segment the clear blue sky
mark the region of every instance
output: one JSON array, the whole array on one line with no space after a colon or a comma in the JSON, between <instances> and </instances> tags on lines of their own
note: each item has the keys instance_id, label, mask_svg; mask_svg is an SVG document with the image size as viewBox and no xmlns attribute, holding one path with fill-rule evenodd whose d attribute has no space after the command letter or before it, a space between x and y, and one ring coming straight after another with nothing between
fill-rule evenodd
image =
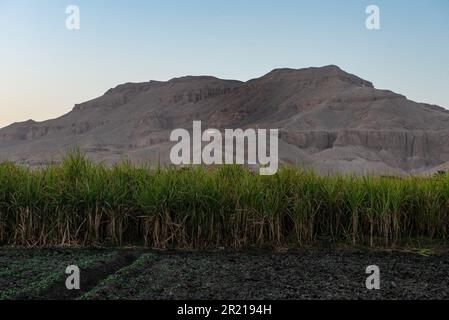
<instances>
[{"instance_id":1,"label":"clear blue sky","mask_svg":"<svg viewBox=\"0 0 449 320\"><path fill-rule=\"evenodd\" d=\"M449 108L449 0L343 0L96 0L0 0L0 127L16 121L49 119L66 113L77 103L99 96L108 89L121 83L153 80L167 80L175 76L205 74L219 77L246 80L260 76L277 67L297 68L335 64L374 83L376 87L390 89L418 101L438 104ZM379 5L381 12L381 30L371 32L365 28L365 8L371 4ZM81 11L81 31L70 31L65 28L65 7L71 4L78 5Z\"/></svg>"}]
</instances>

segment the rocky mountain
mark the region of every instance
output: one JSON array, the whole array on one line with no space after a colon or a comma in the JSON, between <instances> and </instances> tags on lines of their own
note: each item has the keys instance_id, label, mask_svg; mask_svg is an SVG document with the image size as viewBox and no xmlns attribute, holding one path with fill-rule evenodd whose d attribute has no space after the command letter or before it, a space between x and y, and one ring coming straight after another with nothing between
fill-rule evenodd
<instances>
[{"instance_id":1,"label":"rocky mountain","mask_svg":"<svg viewBox=\"0 0 449 320\"><path fill-rule=\"evenodd\" d=\"M171 130L178 128L191 128L193 120L202 120L204 128L280 128L279 154L283 162L311 167L322 173L333 172L343 172L387 174L402 174L417 173L434 170L449 163L449 112L441 107L414 102L399 94L388 91L375 89L372 83L343 71L335 65L320 68L294 69L277 69L262 77L245 82L230 80L223 80L208 76L176 78L166 82L128 83L109 90L103 96L75 106L71 112L59 118L38 123L31 120L13 124L0 130L0 160L7 160L33 165L59 160L70 146L77 145L94 160L113 163L125 158L135 162L167 163L170 148L174 144L169 141Z\"/></svg>"}]
</instances>

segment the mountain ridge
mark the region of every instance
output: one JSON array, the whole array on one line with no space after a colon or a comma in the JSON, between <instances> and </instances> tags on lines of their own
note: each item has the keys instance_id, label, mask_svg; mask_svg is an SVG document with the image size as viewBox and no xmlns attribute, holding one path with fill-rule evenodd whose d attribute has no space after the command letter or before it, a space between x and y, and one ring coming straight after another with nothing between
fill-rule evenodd
<instances>
[{"instance_id":1,"label":"mountain ridge","mask_svg":"<svg viewBox=\"0 0 449 320\"><path fill-rule=\"evenodd\" d=\"M334 65L299 69L281 68L275 69L261 77L246 81L226 80L210 76L189 76L174 78L167 81L151 81L139 83L124 83L108 90L100 97L75 105L72 111L55 119L38 122L31 120L10 125L0 130L0 160L9 160L30 165L37 165L50 161L58 161L70 146L77 145L94 160L112 164L124 158L137 162L147 161L168 163L168 153L172 144L168 141L171 130L178 128L191 128L193 120L201 120L205 127L222 129L227 128L279 128L281 133L280 150L281 160L286 163L301 164L323 173L343 172L386 174L407 174L427 171L449 162L449 111L439 106L410 101L404 96L388 90L377 90L371 82L346 72Z\"/></svg>"}]
</instances>

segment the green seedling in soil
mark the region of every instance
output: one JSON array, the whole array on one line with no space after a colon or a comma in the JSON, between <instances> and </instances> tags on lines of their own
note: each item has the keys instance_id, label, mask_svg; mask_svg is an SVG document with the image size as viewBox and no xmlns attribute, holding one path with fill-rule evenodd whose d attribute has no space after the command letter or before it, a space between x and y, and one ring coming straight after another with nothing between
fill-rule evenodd
<instances>
[{"instance_id":1,"label":"green seedling in soil","mask_svg":"<svg viewBox=\"0 0 449 320\"><path fill-rule=\"evenodd\" d=\"M0 293L0 300L25 299L30 299L37 298L44 292L59 282L63 282L66 276L64 272L67 266L73 264L77 265L81 269L91 267L100 261L108 260L112 260L117 257L117 252L111 252L99 254L92 256L84 256L81 251L74 259L73 263L65 262L56 262L56 267L54 267L54 271L52 271L43 275L40 280L34 281L32 280L24 286L20 288L12 288ZM39 263L33 262L35 269L28 272L34 271L38 274L40 273L35 271L38 270L42 267Z\"/></svg>"},{"instance_id":2,"label":"green seedling in soil","mask_svg":"<svg viewBox=\"0 0 449 320\"><path fill-rule=\"evenodd\" d=\"M138 272L138 270L147 265L151 261L155 259L155 254L151 253L148 253L141 256L133 263L121 269L117 272L109 276L95 287L95 288L81 296L79 299L82 300L87 300L94 299L99 292L104 291L109 291L109 289L119 287L124 283L128 282L126 279L134 273Z\"/></svg>"}]
</instances>

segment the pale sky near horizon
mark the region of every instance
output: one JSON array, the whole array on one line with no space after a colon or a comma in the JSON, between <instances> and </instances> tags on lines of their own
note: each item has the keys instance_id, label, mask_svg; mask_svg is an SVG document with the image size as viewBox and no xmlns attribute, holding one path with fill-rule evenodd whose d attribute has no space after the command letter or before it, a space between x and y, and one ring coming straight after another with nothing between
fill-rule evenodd
<instances>
[{"instance_id":1,"label":"pale sky near horizon","mask_svg":"<svg viewBox=\"0 0 449 320\"><path fill-rule=\"evenodd\" d=\"M373 83L377 88L392 90L416 101L440 105L449 108L449 0L368 0L320 0L54 0L0 0L0 128L14 122L31 119L39 121L60 116L71 110L73 105L99 96L112 87L125 82L142 82L150 80L164 80L185 75L213 75L221 78L244 80L259 77L275 68L283 67L296 68L334 64ZM66 7L71 4L79 6L81 14L81 29L77 31L66 30ZM379 6L381 30L370 31L365 28L366 7L372 4Z\"/></svg>"}]
</instances>

